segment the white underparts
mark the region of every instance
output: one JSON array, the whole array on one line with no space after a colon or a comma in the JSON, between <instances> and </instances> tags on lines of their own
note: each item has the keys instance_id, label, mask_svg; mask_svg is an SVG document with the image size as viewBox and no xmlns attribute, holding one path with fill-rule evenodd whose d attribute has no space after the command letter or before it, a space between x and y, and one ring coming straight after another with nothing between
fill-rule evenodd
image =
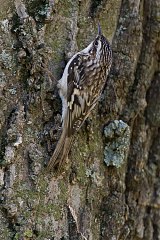
<instances>
[{"instance_id":1,"label":"white underparts","mask_svg":"<svg viewBox=\"0 0 160 240\"><path fill-rule=\"evenodd\" d=\"M101 51L100 52L101 48L101 42L102 41L98 40L98 47L96 53L96 59L99 60L100 59Z\"/></svg>"}]
</instances>

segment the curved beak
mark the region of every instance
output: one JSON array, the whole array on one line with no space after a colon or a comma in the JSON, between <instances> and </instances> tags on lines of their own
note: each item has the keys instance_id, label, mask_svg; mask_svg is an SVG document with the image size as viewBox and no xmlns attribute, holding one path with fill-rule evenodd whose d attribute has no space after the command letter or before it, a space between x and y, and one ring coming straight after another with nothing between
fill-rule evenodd
<instances>
[{"instance_id":1,"label":"curved beak","mask_svg":"<svg viewBox=\"0 0 160 240\"><path fill-rule=\"evenodd\" d=\"M99 21L98 23L98 35L102 35L101 27L100 26Z\"/></svg>"}]
</instances>

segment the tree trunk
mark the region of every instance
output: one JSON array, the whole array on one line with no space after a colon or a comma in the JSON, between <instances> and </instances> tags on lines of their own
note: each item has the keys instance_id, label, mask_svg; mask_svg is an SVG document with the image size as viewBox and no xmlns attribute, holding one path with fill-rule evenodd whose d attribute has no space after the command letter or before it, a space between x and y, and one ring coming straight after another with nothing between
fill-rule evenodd
<instances>
[{"instance_id":1,"label":"tree trunk","mask_svg":"<svg viewBox=\"0 0 160 240\"><path fill-rule=\"evenodd\" d=\"M137 239L156 240L160 239L160 93L160 81L159 62L160 44L159 33L160 25L159 18L160 4L159 0L138 1L124 0L91 0L82 1L42 0L13 0L0 1L0 63L1 67L0 94L0 143L1 147L0 156L1 160L0 179L0 239L7 240L13 239L72 240L82 239L95 240L112 240ZM54 171L50 173L46 172L46 165L53 152L60 135L61 117L61 103L56 86L57 81L61 76L67 61L76 52L87 46L96 37L98 21L100 23L103 33L112 44L113 54L113 64L101 100L81 129L75 136L73 145L68 159L63 167L61 174L56 175Z\"/></svg>"}]
</instances>

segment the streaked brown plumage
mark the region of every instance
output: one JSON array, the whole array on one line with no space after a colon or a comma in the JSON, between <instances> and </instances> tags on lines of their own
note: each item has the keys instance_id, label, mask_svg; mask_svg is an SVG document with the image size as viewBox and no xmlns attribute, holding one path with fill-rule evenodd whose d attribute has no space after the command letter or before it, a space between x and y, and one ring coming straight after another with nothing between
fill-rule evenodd
<instances>
[{"instance_id":1,"label":"streaked brown plumage","mask_svg":"<svg viewBox=\"0 0 160 240\"><path fill-rule=\"evenodd\" d=\"M112 60L112 51L109 43L106 39L101 32L100 26L98 26L98 34L94 41L90 43L88 47L74 55L67 64L62 77L59 81L58 86L60 95L62 102L62 128L63 128L61 136L58 142L55 150L48 164L48 169L50 170L56 166L59 171L67 157L70 150L74 134L82 125L98 101L106 81L107 76L111 66Z\"/></svg>"}]
</instances>

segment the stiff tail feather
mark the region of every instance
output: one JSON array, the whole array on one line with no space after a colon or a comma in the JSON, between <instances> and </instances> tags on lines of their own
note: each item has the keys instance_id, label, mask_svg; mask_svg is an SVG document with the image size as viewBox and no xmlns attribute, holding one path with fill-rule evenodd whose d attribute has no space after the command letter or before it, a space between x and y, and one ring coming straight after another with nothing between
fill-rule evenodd
<instances>
[{"instance_id":1,"label":"stiff tail feather","mask_svg":"<svg viewBox=\"0 0 160 240\"><path fill-rule=\"evenodd\" d=\"M53 169L53 168L57 167L57 169L59 172L61 168L63 164L63 163L67 157L71 147L72 140L72 136L70 137L66 137L66 131L63 131L59 140L56 147L54 152L50 160L49 161L47 168L49 170Z\"/></svg>"},{"instance_id":2,"label":"stiff tail feather","mask_svg":"<svg viewBox=\"0 0 160 240\"><path fill-rule=\"evenodd\" d=\"M59 160L58 166L58 170L56 171L60 172L63 165L63 164L67 158L70 150L71 149L72 139L73 141L73 136L69 137L68 139L68 137L66 138L65 143L63 147L63 152L61 158Z\"/></svg>"}]
</instances>

